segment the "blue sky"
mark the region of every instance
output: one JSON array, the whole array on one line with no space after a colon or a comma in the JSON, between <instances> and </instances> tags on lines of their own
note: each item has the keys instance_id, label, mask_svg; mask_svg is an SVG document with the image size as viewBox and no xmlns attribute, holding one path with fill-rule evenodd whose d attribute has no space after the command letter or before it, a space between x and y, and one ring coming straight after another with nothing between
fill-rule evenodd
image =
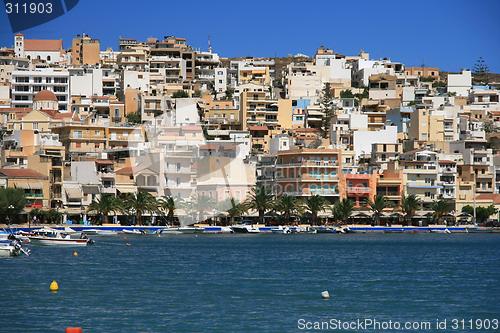
<instances>
[{"instance_id":1,"label":"blue sky","mask_svg":"<svg viewBox=\"0 0 500 333\"><path fill-rule=\"evenodd\" d=\"M492 71L500 73L500 0L461 1L437 0L404 1L398 0L364 1L339 1L327 0L305 1L258 0L246 1L231 0L197 1L160 0L156 1L106 0L81 0L76 7L64 15L48 23L23 31L28 38L63 38L67 48L73 36L83 32L101 40L101 47L112 47L116 49L119 36L133 37L142 40L151 36L160 38L166 35L174 35L186 37L191 45L197 48L206 49L208 36L210 34L214 50L223 56L285 56L289 54L303 53L311 55L319 45L325 45L342 54L357 54L361 48L368 51L373 58L387 57L410 65L438 66L444 70L453 71L472 67L478 57L482 56ZM5 13L0 11L0 46L11 46L13 37Z\"/></svg>"}]
</instances>

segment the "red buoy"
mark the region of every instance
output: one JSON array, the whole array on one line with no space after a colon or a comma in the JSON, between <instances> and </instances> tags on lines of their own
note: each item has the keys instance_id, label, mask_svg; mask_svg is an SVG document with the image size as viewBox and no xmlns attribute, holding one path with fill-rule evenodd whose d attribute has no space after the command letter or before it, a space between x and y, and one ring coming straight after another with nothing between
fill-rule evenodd
<instances>
[{"instance_id":1,"label":"red buoy","mask_svg":"<svg viewBox=\"0 0 500 333\"><path fill-rule=\"evenodd\" d=\"M83 331L81 327L67 327L65 332L68 333L83 333Z\"/></svg>"}]
</instances>

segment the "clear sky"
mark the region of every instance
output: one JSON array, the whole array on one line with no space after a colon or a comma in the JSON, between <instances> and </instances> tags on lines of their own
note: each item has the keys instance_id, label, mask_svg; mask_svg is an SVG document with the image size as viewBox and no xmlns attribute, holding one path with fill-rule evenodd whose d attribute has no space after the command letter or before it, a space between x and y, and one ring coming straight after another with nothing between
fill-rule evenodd
<instances>
[{"instance_id":1,"label":"clear sky","mask_svg":"<svg viewBox=\"0 0 500 333\"><path fill-rule=\"evenodd\" d=\"M196 48L206 49L209 34L215 51L222 56L285 56L289 54L304 53L312 56L316 48L322 44L342 54L353 55L364 49L374 58L385 57L411 65L437 66L446 71L458 71L463 68L471 68L481 55L491 70L500 74L500 0L410 0L348 1L318 0L314 1L246 0L179 1L175 0L81 0L74 9L54 20L22 32L29 38L41 38L64 39L64 47L69 47L71 38L78 33L86 33L101 40L101 48L110 47L117 48L119 36L135 38L141 40L150 37L161 38L166 35L174 35L187 38L189 44ZM0 46L13 46L13 36L4 11L0 11Z\"/></svg>"}]
</instances>

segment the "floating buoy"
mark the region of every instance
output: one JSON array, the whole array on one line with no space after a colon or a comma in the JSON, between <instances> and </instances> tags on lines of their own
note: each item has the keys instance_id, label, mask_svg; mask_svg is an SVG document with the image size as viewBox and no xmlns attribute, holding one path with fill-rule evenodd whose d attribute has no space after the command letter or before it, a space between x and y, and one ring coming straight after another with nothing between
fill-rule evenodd
<instances>
[{"instance_id":1,"label":"floating buoy","mask_svg":"<svg viewBox=\"0 0 500 333\"><path fill-rule=\"evenodd\" d=\"M83 333L83 331L81 327L67 327L65 332L68 333Z\"/></svg>"},{"instance_id":2,"label":"floating buoy","mask_svg":"<svg viewBox=\"0 0 500 333\"><path fill-rule=\"evenodd\" d=\"M126 243L126 246L131 246L131 244L130 243Z\"/></svg>"},{"instance_id":3,"label":"floating buoy","mask_svg":"<svg viewBox=\"0 0 500 333\"><path fill-rule=\"evenodd\" d=\"M75 249L73 252L73 256L76 256L74 257L78 256L78 253Z\"/></svg>"},{"instance_id":4,"label":"floating buoy","mask_svg":"<svg viewBox=\"0 0 500 333\"><path fill-rule=\"evenodd\" d=\"M321 292L321 297L324 299L329 299L330 297L330 295L328 291L325 291Z\"/></svg>"},{"instance_id":5,"label":"floating buoy","mask_svg":"<svg viewBox=\"0 0 500 333\"><path fill-rule=\"evenodd\" d=\"M49 288L50 291L53 292L57 292L59 288L57 281L53 280L50 285Z\"/></svg>"}]
</instances>

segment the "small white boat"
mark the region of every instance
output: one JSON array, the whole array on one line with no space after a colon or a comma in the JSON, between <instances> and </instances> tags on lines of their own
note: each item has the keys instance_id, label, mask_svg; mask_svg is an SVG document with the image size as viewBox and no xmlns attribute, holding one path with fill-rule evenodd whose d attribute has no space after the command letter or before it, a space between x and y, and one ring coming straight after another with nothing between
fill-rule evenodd
<instances>
[{"instance_id":1,"label":"small white boat","mask_svg":"<svg viewBox=\"0 0 500 333\"><path fill-rule=\"evenodd\" d=\"M16 239L12 240L1 240L0 243L0 257L9 257L18 256L22 253L23 253L28 256L30 255L30 251L28 249L24 249L22 246L20 241Z\"/></svg>"},{"instance_id":2,"label":"small white boat","mask_svg":"<svg viewBox=\"0 0 500 333\"><path fill-rule=\"evenodd\" d=\"M242 224L238 224L240 225L234 225L230 227L235 233L246 233L255 234L260 233L260 232L259 228L255 227L252 225Z\"/></svg>"},{"instance_id":3,"label":"small white boat","mask_svg":"<svg viewBox=\"0 0 500 333\"><path fill-rule=\"evenodd\" d=\"M281 225L277 227L273 227L271 230L272 233L277 234L291 234L292 232L292 230L287 226L281 226Z\"/></svg>"},{"instance_id":4,"label":"small white boat","mask_svg":"<svg viewBox=\"0 0 500 333\"><path fill-rule=\"evenodd\" d=\"M203 233L210 234L216 234L233 233L233 231L230 227L220 226L208 226L203 228Z\"/></svg>"},{"instance_id":5,"label":"small white boat","mask_svg":"<svg viewBox=\"0 0 500 333\"><path fill-rule=\"evenodd\" d=\"M113 230L97 229L86 229L82 230L82 232L88 235L108 236L111 236L118 235L118 232Z\"/></svg>"},{"instance_id":6,"label":"small white boat","mask_svg":"<svg viewBox=\"0 0 500 333\"><path fill-rule=\"evenodd\" d=\"M33 244L45 245L68 246L84 246L89 245L94 242L83 235L79 238L71 238L71 236L62 231L54 229L48 228L41 229L35 230L27 236Z\"/></svg>"},{"instance_id":7,"label":"small white boat","mask_svg":"<svg viewBox=\"0 0 500 333\"><path fill-rule=\"evenodd\" d=\"M8 257L19 256L21 252L20 249L13 245L7 244L0 244L0 257Z\"/></svg>"},{"instance_id":8,"label":"small white boat","mask_svg":"<svg viewBox=\"0 0 500 333\"><path fill-rule=\"evenodd\" d=\"M181 227L167 227L159 230L157 234L190 234L199 233L203 231L203 229L202 228L194 227L185 226Z\"/></svg>"},{"instance_id":9,"label":"small white boat","mask_svg":"<svg viewBox=\"0 0 500 333\"><path fill-rule=\"evenodd\" d=\"M121 232L121 233L129 235L145 235L145 232L137 229L131 229L133 230L127 229L123 229Z\"/></svg>"}]
</instances>

